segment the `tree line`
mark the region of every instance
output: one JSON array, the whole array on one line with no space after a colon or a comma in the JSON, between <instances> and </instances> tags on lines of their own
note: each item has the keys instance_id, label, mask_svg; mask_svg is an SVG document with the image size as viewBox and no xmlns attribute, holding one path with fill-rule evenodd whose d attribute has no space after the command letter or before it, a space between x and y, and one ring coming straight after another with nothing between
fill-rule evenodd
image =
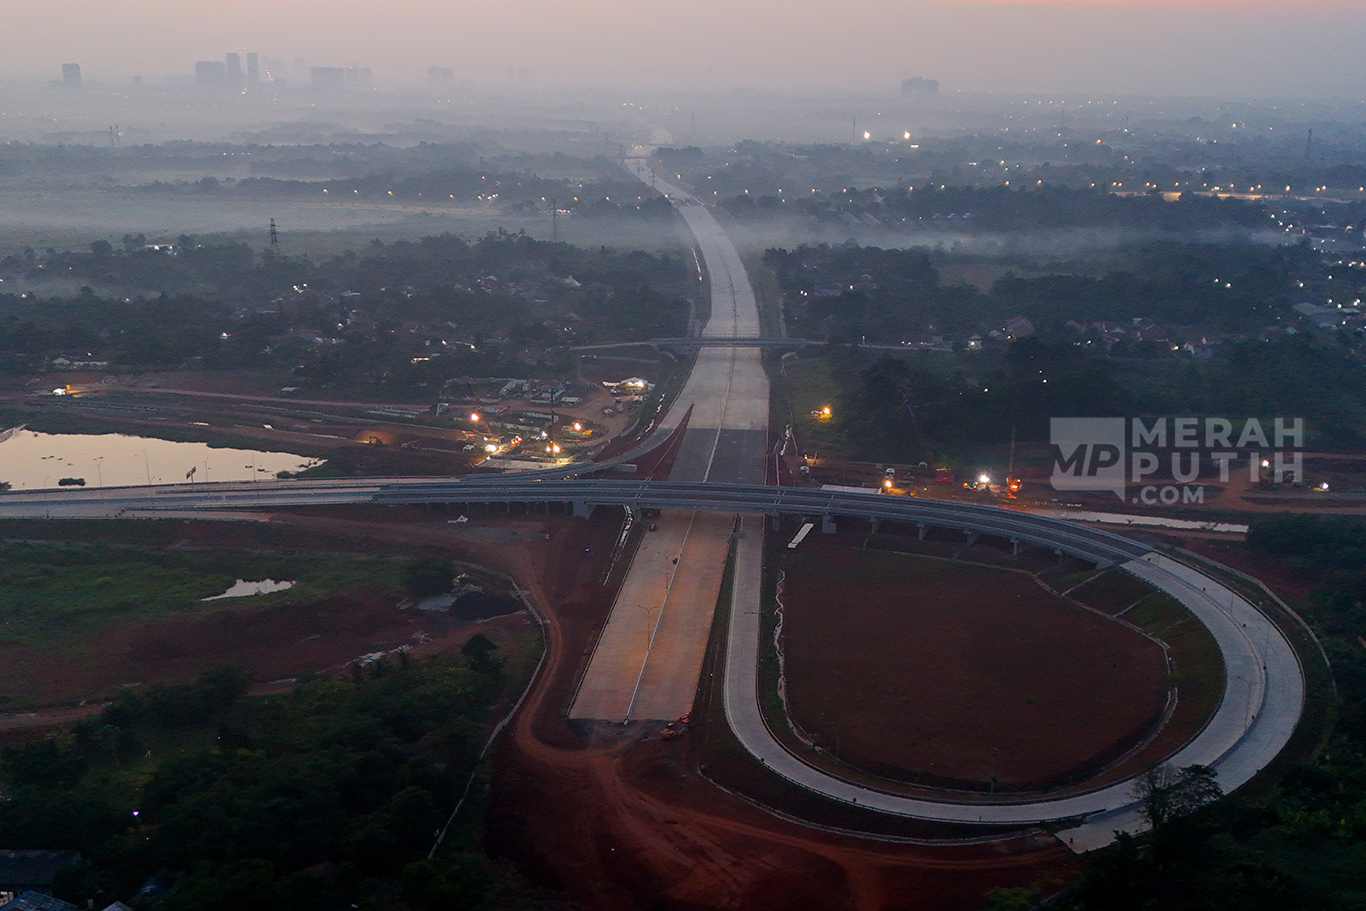
<instances>
[{"instance_id":1,"label":"tree line","mask_svg":"<svg viewBox=\"0 0 1366 911\"><path fill-rule=\"evenodd\" d=\"M533 906L529 892L516 879L492 867L477 846L478 803L438 851L434 841L476 765L490 708L507 686L494 642L478 637L462 656L418 661L399 656L356 667L349 678L308 677L285 696L245 698L246 678L230 668L210 672L189 683L123 691L109 706L65 735L8 747L0 755L6 802L6 838L9 845L80 849L82 862L59 873L54 894L83 906L137 898L136 907L162 911L234 909L432 909Z\"/></svg>"}]
</instances>

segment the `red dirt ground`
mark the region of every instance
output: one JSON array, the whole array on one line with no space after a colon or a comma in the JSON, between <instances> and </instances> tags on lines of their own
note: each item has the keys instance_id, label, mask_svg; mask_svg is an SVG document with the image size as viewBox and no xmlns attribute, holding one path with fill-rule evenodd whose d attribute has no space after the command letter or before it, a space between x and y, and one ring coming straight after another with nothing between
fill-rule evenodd
<instances>
[{"instance_id":1,"label":"red dirt ground","mask_svg":"<svg viewBox=\"0 0 1366 911\"><path fill-rule=\"evenodd\" d=\"M1035 835L976 846L913 846L835 835L780 819L722 791L699 775L692 735L664 743L652 729L587 727L566 721L565 709L611 603L612 585L603 586L600 566L561 564L567 572L535 573L523 582L547 621L549 650L544 671L500 747L488 822L489 849L518 861L527 874L579 906L608 911L643 909L917 909L953 911L979 908L987 889L1032 884L1053 891L1073 876L1081 863L1052 837ZM610 540L611 522L606 531L590 525L592 541ZM594 542L595 554L607 548Z\"/></svg>"},{"instance_id":2,"label":"red dirt ground","mask_svg":"<svg viewBox=\"0 0 1366 911\"><path fill-rule=\"evenodd\" d=\"M816 743L849 764L887 777L930 785L984 790L994 775L1001 790L1037 790L1085 778L1141 741L1159 722L1167 699L1165 656L1161 646L1131 629L1050 594L1025 574L887 553L858 550L812 537L784 561L787 575L783 596L787 686L792 715Z\"/></svg>"},{"instance_id":3,"label":"red dirt ground","mask_svg":"<svg viewBox=\"0 0 1366 911\"><path fill-rule=\"evenodd\" d=\"M43 653L13 645L0 645L0 660L10 669L21 668L30 682L25 687L39 699L64 702L73 698L98 700L125 686L184 679L223 663L240 666L256 680L268 681L295 676L306 671L332 671L363 655L406 647L416 655L460 647L474 632L503 628L513 631L526 625L525 611L515 618L501 617L477 626L457 621L444 613L397 609L398 596L384 591L358 591L315 603L221 612L197 621L176 620L125 627L100 636L99 648L84 652L81 661L68 660L63 653Z\"/></svg>"},{"instance_id":4,"label":"red dirt ground","mask_svg":"<svg viewBox=\"0 0 1366 911\"><path fill-rule=\"evenodd\" d=\"M29 700L66 705L80 700L101 701L123 686L183 679L224 663L239 666L261 683L311 672L336 670L363 655L405 647L417 656L461 647L474 632L518 634L532 621L525 611L477 623L462 622L445 613L400 609L401 592L361 589L313 603L251 608L248 603L195 620L176 619L121 627L101 635L96 646L76 649L80 659L0 642L0 663L24 683ZM401 528L302 516L277 518L298 528L298 547L326 545L355 552L404 552L402 543L449 551L452 556L487 565L495 555L547 545L543 537L575 539L568 527L550 527L543 519L523 520L497 536L476 528L462 540L443 520L428 520L420 536L405 524ZM258 547L251 523L184 523L177 546L204 547ZM0 729L17 726L0 717ZM506 547L513 539L524 547Z\"/></svg>"},{"instance_id":5,"label":"red dirt ground","mask_svg":"<svg viewBox=\"0 0 1366 911\"><path fill-rule=\"evenodd\" d=\"M976 846L925 846L894 844L821 832L773 816L717 788L698 774L692 735L667 743L653 738L655 731L633 728L619 735L590 732L566 722L563 712L611 603L613 583L605 584L620 526L620 512L600 508L589 521L553 516L472 515L468 525L448 526L444 511L350 508L277 515L275 519L329 550L364 552L439 551L513 576L546 621L549 650L545 666L526 703L499 743L487 825L490 852L514 861L553 898L591 909L829 909L969 911L979 907L988 888L1031 884L1052 892L1074 876L1081 863L1053 838L1039 834ZM267 679L341 664L363 653L409 641L420 628L433 637L421 650L455 647L471 630L449 629L362 592L343 599L289 611L236 612L222 624L163 624L125 631L109 641L109 661L90 668L47 668L54 675L80 674L95 682L167 679L231 657ZM249 528L222 523L186 523L182 544L240 546L250 542ZM524 612L491 622L525 624ZM57 709L53 722L72 720Z\"/></svg>"}]
</instances>

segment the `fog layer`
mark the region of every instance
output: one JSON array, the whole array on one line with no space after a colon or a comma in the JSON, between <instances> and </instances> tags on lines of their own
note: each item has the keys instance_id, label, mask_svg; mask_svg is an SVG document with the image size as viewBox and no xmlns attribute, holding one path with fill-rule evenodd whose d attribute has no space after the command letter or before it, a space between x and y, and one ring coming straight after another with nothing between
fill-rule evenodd
<instances>
[{"instance_id":1,"label":"fog layer","mask_svg":"<svg viewBox=\"0 0 1366 911\"><path fill-rule=\"evenodd\" d=\"M8 4L4 14L7 45L0 76L59 79L61 63L79 62L87 79L126 83L134 76L191 78L196 60L223 60L226 52L257 52L275 62L270 77L304 83L312 66L370 67L377 85L423 84L430 66L449 67L455 79L571 88L591 85L705 88L816 86L858 88L895 85L908 75L938 79L945 90L1072 91L1233 96L1357 97L1366 85L1359 43L1366 31L1366 12L1359 5L1324 0L1235 3L1188 0L1176 3L958 3L939 0L856 0L846 3L699 0L685 5L594 0L577 4L532 0L514 4L454 4L440 0L395 0L386 4L245 0L227 5L150 0L118 5L78 0L64 4Z\"/></svg>"}]
</instances>

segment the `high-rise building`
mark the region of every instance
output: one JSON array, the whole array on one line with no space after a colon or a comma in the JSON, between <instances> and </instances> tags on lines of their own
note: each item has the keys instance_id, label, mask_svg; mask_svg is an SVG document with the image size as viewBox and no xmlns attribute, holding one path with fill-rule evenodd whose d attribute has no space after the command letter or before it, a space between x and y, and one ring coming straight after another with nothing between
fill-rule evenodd
<instances>
[{"instance_id":1,"label":"high-rise building","mask_svg":"<svg viewBox=\"0 0 1366 911\"><path fill-rule=\"evenodd\" d=\"M249 52L247 55L247 78L248 82L254 84L260 82L260 71L259 58L257 52Z\"/></svg>"},{"instance_id":2,"label":"high-rise building","mask_svg":"<svg viewBox=\"0 0 1366 911\"><path fill-rule=\"evenodd\" d=\"M69 88L80 88L82 84L82 79L80 65L75 63L62 64L63 85Z\"/></svg>"},{"instance_id":3,"label":"high-rise building","mask_svg":"<svg viewBox=\"0 0 1366 911\"><path fill-rule=\"evenodd\" d=\"M233 52L227 52L225 59L225 72L228 80L235 83L241 81L243 75L240 54Z\"/></svg>"},{"instance_id":4,"label":"high-rise building","mask_svg":"<svg viewBox=\"0 0 1366 911\"><path fill-rule=\"evenodd\" d=\"M454 85L455 81L455 74L454 69L450 67L430 66L427 71L428 81L429 85L433 87L448 87Z\"/></svg>"}]
</instances>

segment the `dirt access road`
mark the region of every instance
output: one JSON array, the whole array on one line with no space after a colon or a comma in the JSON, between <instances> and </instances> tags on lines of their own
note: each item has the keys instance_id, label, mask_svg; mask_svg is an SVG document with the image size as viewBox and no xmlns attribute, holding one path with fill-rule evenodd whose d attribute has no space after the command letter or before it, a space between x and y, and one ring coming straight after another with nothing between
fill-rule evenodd
<instances>
[{"instance_id":1,"label":"dirt access road","mask_svg":"<svg viewBox=\"0 0 1366 911\"><path fill-rule=\"evenodd\" d=\"M1027 884L1056 889L1079 869L1079 861L1053 837L1033 835L980 845L910 845L832 833L779 818L717 788L698 772L698 742L704 725L725 722L700 717L690 733L669 742L658 738L658 725L609 726L571 721L564 716L594 639L611 606L614 584L604 585L597 559L614 526L600 509L589 522L585 539L594 542L595 560L565 563L558 572L546 566L523 582L529 599L545 619L549 649L543 671L497 752L497 768L487 825L490 850L516 860L529 875L561 896L591 909L856 909L862 911L977 909L989 888Z\"/></svg>"}]
</instances>

